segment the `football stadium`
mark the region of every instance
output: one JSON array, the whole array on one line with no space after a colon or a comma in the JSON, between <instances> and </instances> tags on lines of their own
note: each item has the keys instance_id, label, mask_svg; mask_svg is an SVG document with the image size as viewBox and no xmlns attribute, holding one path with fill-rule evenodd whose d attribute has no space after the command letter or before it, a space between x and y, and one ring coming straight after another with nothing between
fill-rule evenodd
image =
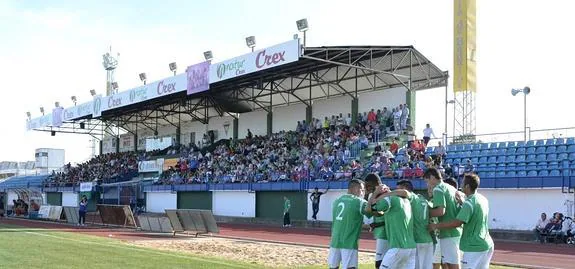
<instances>
[{"instance_id":1,"label":"football stadium","mask_svg":"<svg viewBox=\"0 0 575 269\"><path fill-rule=\"evenodd\" d=\"M527 123L527 99L532 89L528 86L510 89L505 94L524 98L523 131L479 134L476 128L477 84L476 71L476 0L453 1L452 12L453 40L439 42L453 43L453 66L440 66L417 45L309 45L307 33L314 18L293 20L294 36L257 49L255 36L245 38L250 52L227 59L214 58L215 52L203 51L204 61L193 63L172 62L168 65L171 75L158 80L148 80L149 74L139 73L141 85L123 88L115 78L120 56L111 50L101 56L106 75L106 89L90 90L91 99L80 103L74 95L70 107L56 102L54 108L41 108L42 116L27 113L26 132L45 133L44 140L65 134L91 138L94 152L89 160L75 165L66 160L64 149L36 148L35 161L22 162L6 161L0 162L0 268L410 268L493 268L575 268L573 205L575 196L575 136L569 136L571 128L531 129ZM416 122L416 114L428 112L416 97L428 91L443 95L437 109L445 112L445 127Z\"/></svg>"}]
</instances>

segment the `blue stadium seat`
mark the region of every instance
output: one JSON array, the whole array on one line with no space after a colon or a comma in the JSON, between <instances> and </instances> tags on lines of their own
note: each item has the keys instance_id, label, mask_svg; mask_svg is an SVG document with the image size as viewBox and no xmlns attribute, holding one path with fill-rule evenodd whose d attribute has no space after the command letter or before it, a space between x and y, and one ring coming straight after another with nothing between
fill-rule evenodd
<instances>
[{"instance_id":1,"label":"blue stadium seat","mask_svg":"<svg viewBox=\"0 0 575 269\"><path fill-rule=\"evenodd\" d=\"M488 171L486 176L489 178L495 178L495 172L494 171L490 171L489 173Z\"/></svg>"},{"instance_id":2,"label":"blue stadium seat","mask_svg":"<svg viewBox=\"0 0 575 269\"><path fill-rule=\"evenodd\" d=\"M451 158L446 158L445 161L445 163L451 165L453 163L453 159Z\"/></svg>"},{"instance_id":3,"label":"blue stadium seat","mask_svg":"<svg viewBox=\"0 0 575 269\"><path fill-rule=\"evenodd\" d=\"M506 162L515 162L515 155L508 155L506 158Z\"/></svg>"},{"instance_id":4,"label":"blue stadium seat","mask_svg":"<svg viewBox=\"0 0 575 269\"><path fill-rule=\"evenodd\" d=\"M564 168L569 168L570 164L571 163L567 160L563 160L561 163L561 167Z\"/></svg>"},{"instance_id":5,"label":"blue stadium seat","mask_svg":"<svg viewBox=\"0 0 575 269\"><path fill-rule=\"evenodd\" d=\"M523 147L519 147L517 148L516 149L515 154L519 155L526 154L526 149Z\"/></svg>"},{"instance_id":6,"label":"blue stadium seat","mask_svg":"<svg viewBox=\"0 0 575 269\"><path fill-rule=\"evenodd\" d=\"M489 144L487 143L482 143L480 147L481 150L485 150L489 149Z\"/></svg>"},{"instance_id":7,"label":"blue stadium seat","mask_svg":"<svg viewBox=\"0 0 575 269\"><path fill-rule=\"evenodd\" d=\"M452 152L456 151L456 146L454 145L448 145L446 148L446 149L448 152Z\"/></svg>"},{"instance_id":8,"label":"blue stadium seat","mask_svg":"<svg viewBox=\"0 0 575 269\"><path fill-rule=\"evenodd\" d=\"M524 163L520 163L516 164L515 170L520 171L525 171L526 169L526 164Z\"/></svg>"},{"instance_id":9,"label":"blue stadium seat","mask_svg":"<svg viewBox=\"0 0 575 269\"><path fill-rule=\"evenodd\" d=\"M432 147L431 146L427 147L425 152L428 154L433 153L435 148L436 147Z\"/></svg>"},{"instance_id":10,"label":"blue stadium seat","mask_svg":"<svg viewBox=\"0 0 575 269\"><path fill-rule=\"evenodd\" d=\"M564 145L559 145L558 147L557 145L556 151L559 153L567 152L567 147Z\"/></svg>"},{"instance_id":11,"label":"blue stadium seat","mask_svg":"<svg viewBox=\"0 0 575 269\"><path fill-rule=\"evenodd\" d=\"M489 150L482 150L481 149L479 157L480 156L489 156Z\"/></svg>"},{"instance_id":12,"label":"blue stadium seat","mask_svg":"<svg viewBox=\"0 0 575 269\"><path fill-rule=\"evenodd\" d=\"M497 157L495 156L490 156L488 160L488 163L496 163L497 159Z\"/></svg>"},{"instance_id":13,"label":"blue stadium seat","mask_svg":"<svg viewBox=\"0 0 575 269\"><path fill-rule=\"evenodd\" d=\"M517 176L521 177L525 177L527 176L527 172L524 170L520 171L517 172Z\"/></svg>"},{"instance_id":14,"label":"blue stadium seat","mask_svg":"<svg viewBox=\"0 0 575 269\"><path fill-rule=\"evenodd\" d=\"M535 146L535 142L534 140L530 140L526 142L525 147L533 147Z\"/></svg>"},{"instance_id":15,"label":"blue stadium seat","mask_svg":"<svg viewBox=\"0 0 575 269\"><path fill-rule=\"evenodd\" d=\"M539 154L538 156L537 154L537 159L535 160L540 161L546 161L546 157L548 157L544 154Z\"/></svg>"},{"instance_id":16,"label":"blue stadium seat","mask_svg":"<svg viewBox=\"0 0 575 269\"><path fill-rule=\"evenodd\" d=\"M472 164L474 164L478 163L478 157L472 157L471 160Z\"/></svg>"},{"instance_id":17,"label":"blue stadium seat","mask_svg":"<svg viewBox=\"0 0 575 269\"><path fill-rule=\"evenodd\" d=\"M565 169L565 171L564 169L562 175L565 176L570 176L571 174L570 170L569 169Z\"/></svg>"},{"instance_id":18,"label":"blue stadium seat","mask_svg":"<svg viewBox=\"0 0 575 269\"><path fill-rule=\"evenodd\" d=\"M525 155L517 155L515 158L515 162L520 163L521 163L526 161Z\"/></svg>"},{"instance_id":19,"label":"blue stadium seat","mask_svg":"<svg viewBox=\"0 0 575 269\"><path fill-rule=\"evenodd\" d=\"M549 162L548 165L548 169L559 169L559 163L554 161L553 162Z\"/></svg>"},{"instance_id":20,"label":"blue stadium seat","mask_svg":"<svg viewBox=\"0 0 575 269\"><path fill-rule=\"evenodd\" d=\"M549 146L554 145L555 145L555 139L551 138L552 139L547 139L545 143L545 145Z\"/></svg>"},{"instance_id":21,"label":"blue stadium seat","mask_svg":"<svg viewBox=\"0 0 575 269\"><path fill-rule=\"evenodd\" d=\"M575 162L572 162L570 165L571 168L575 168Z\"/></svg>"},{"instance_id":22,"label":"blue stadium seat","mask_svg":"<svg viewBox=\"0 0 575 269\"><path fill-rule=\"evenodd\" d=\"M487 157L483 156L484 157L480 157L478 161L479 164L486 164L487 162Z\"/></svg>"},{"instance_id":23,"label":"blue stadium seat","mask_svg":"<svg viewBox=\"0 0 575 269\"><path fill-rule=\"evenodd\" d=\"M546 147L540 146L541 147L537 147L535 153L538 154L545 153L546 151Z\"/></svg>"},{"instance_id":24,"label":"blue stadium seat","mask_svg":"<svg viewBox=\"0 0 575 269\"><path fill-rule=\"evenodd\" d=\"M473 148L474 144L465 144L464 146L464 150L471 151L469 150L473 150Z\"/></svg>"},{"instance_id":25,"label":"blue stadium seat","mask_svg":"<svg viewBox=\"0 0 575 269\"><path fill-rule=\"evenodd\" d=\"M548 154L547 156L547 160L550 161L556 161L557 159L557 154L553 154L555 153L551 154Z\"/></svg>"},{"instance_id":26,"label":"blue stadium seat","mask_svg":"<svg viewBox=\"0 0 575 269\"><path fill-rule=\"evenodd\" d=\"M499 142L498 144L498 148L506 148L507 146L507 142Z\"/></svg>"},{"instance_id":27,"label":"blue stadium seat","mask_svg":"<svg viewBox=\"0 0 575 269\"><path fill-rule=\"evenodd\" d=\"M539 170L538 176L541 177L545 177L549 176L549 172L546 170L541 170L540 172Z\"/></svg>"},{"instance_id":28,"label":"blue stadium seat","mask_svg":"<svg viewBox=\"0 0 575 269\"><path fill-rule=\"evenodd\" d=\"M569 145L567 151L570 152L575 152L575 144L573 145Z\"/></svg>"},{"instance_id":29,"label":"blue stadium seat","mask_svg":"<svg viewBox=\"0 0 575 269\"><path fill-rule=\"evenodd\" d=\"M529 170L533 170L537 169L537 164L535 162L531 162L527 164L526 169Z\"/></svg>"},{"instance_id":30,"label":"blue stadium seat","mask_svg":"<svg viewBox=\"0 0 575 269\"><path fill-rule=\"evenodd\" d=\"M511 148L507 148L506 153L508 155L515 155L516 153L516 148L512 147Z\"/></svg>"},{"instance_id":31,"label":"blue stadium seat","mask_svg":"<svg viewBox=\"0 0 575 269\"><path fill-rule=\"evenodd\" d=\"M490 149L494 149L497 148L498 144L497 142L492 142L494 143L490 143L489 147Z\"/></svg>"},{"instance_id":32,"label":"blue stadium seat","mask_svg":"<svg viewBox=\"0 0 575 269\"><path fill-rule=\"evenodd\" d=\"M528 155L527 156L526 161L529 162L535 161L537 157L536 155L532 154Z\"/></svg>"},{"instance_id":33,"label":"blue stadium seat","mask_svg":"<svg viewBox=\"0 0 575 269\"><path fill-rule=\"evenodd\" d=\"M506 173L505 171L499 171L496 173L496 177L505 177Z\"/></svg>"},{"instance_id":34,"label":"blue stadium seat","mask_svg":"<svg viewBox=\"0 0 575 269\"><path fill-rule=\"evenodd\" d=\"M512 141L511 141L507 143L507 147L509 148L514 147L516 147L516 142Z\"/></svg>"},{"instance_id":35,"label":"blue stadium seat","mask_svg":"<svg viewBox=\"0 0 575 269\"><path fill-rule=\"evenodd\" d=\"M497 153L497 155L506 155L507 153L507 149L505 148L498 148Z\"/></svg>"},{"instance_id":36,"label":"blue stadium seat","mask_svg":"<svg viewBox=\"0 0 575 269\"><path fill-rule=\"evenodd\" d=\"M525 147L526 145L525 141L518 141L515 146L519 148L520 147Z\"/></svg>"},{"instance_id":37,"label":"blue stadium seat","mask_svg":"<svg viewBox=\"0 0 575 269\"><path fill-rule=\"evenodd\" d=\"M500 171L505 171L507 168L505 163L498 163L497 166L497 170Z\"/></svg>"},{"instance_id":38,"label":"blue stadium seat","mask_svg":"<svg viewBox=\"0 0 575 269\"><path fill-rule=\"evenodd\" d=\"M476 157L482 156L481 155L479 150L473 150L471 154L471 156Z\"/></svg>"},{"instance_id":39,"label":"blue stadium seat","mask_svg":"<svg viewBox=\"0 0 575 269\"><path fill-rule=\"evenodd\" d=\"M556 145L564 145L565 143L565 139L563 138L557 138L555 144Z\"/></svg>"},{"instance_id":40,"label":"blue stadium seat","mask_svg":"<svg viewBox=\"0 0 575 269\"><path fill-rule=\"evenodd\" d=\"M487 176L487 173L485 172L478 172L478 176L481 178L483 178Z\"/></svg>"},{"instance_id":41,"label":"blue stadium seat","mask_svg":"<svg viewBox=\"0 0 575 269\"><path fill-rule=\"evenodd\" d=\"M401 148L400 150L399 148L398 155L403 155L405 153L406 149L405 148Z\"/></svg>"},{"instance_id":42,"label":"blue stadium seat","mask_svg":"<svg viewBox=\"0 0 575 269\"><path fill-rule=\"evenodd\" d=\"M509 171L506 173L506 177L516 177L516 172L514 171Z\"/></svg>"},{"instance_id":43,"label":"blue stadium seat","mask_svg":"<svg viewBox=\"0 0 575 269\"><path fill-rule=\"evenodd\" d=\"M575 161L575 152L571 153L570 152L568 159L571 161Z\"/></svg>"},{"instance_id":44,"label":"blue stadium seat","mask_svg":"<svg viewBox=\"0 0 575 269\"><path fill-rule=\"evenodd\" d=\"M489 150L489 155L491 156L496 155L498 154L498 150L495 148Z\"/></svg>"},{"instance_id":45,"label":"blue stadium seat","mask_svg":"<svg viewBox=\"0 0 575 269\"><path fill-rule=\"evenodd\" d=\"M544 146L545 144L545 140L536 140L535 143L536 146Z\"/></svg>"},{"instance_id":46,"label":"blue stadium seat","mask_svg":"<svg viewBox=\"0 0 575 269\"><path fill-rule=\"evenodd\" d=\"M456 150L459 151L464 151L465 149L465 145L459 144L457 145L456 146Z\"/></svg>"},{"instance_id":47,"label":"blue stadium seat","mask_svg":"<svg viewBox=\"0 0 575 269\"><path fill-rule=\"evenodd\" d=\"M531 171L528 171L527 176L530 177L536 177L538 175L537 171L533 170L529 170Z\"/></svg>"},{"instance_id":48,"label":"blue stadium seat","mask_svg":"<svg viewBox=\"0 0 575 269\"><path fill-rule=\"evenodd\" d=\"M528 147L526 151L526 154L534 154L536 149L535 147Z\"/></svg>"},{"instance_id":49,"label":"blue stadium seat","mask_svg":"<svg viewBox=\"0 0 575 269\"><path fill-rule=\"evenodd\" d=\"M506 167L506 171L515 171L516 169L516 164L514 163L507 163Z\"/></svg>"},{"instance_id":50,"label":"blue stadium seat","mask_svg":"<svg viewBox=\"0 0 575 269\"><path fill-rule=\"evenodd\" d=\"M539 170L543 170L548 169L548 163L546 162L539 162L537 165L537 169Z\"/></svg>"},{"instance_id":51,"label":"blue stadium seat","mask_svg":"<svg viewBox=\"0 0 575 269\"><path fill-rule=\"evenodd\" d=\"M575 138L571 137L572 138L568 138L567 137L566 142L567 145L571 145L575 144Z\"/></svg>"},{"instance_id":52,"label":"blue stadium seat","mask_svg":"<svg viewBox=\"0 0 575 269\"><path fill-rule=\"evenodd\" d=\"M554 146L548 146L546 149L546 153L555 153L556 151L556 147Z\"/></svg>"}]
</instances>

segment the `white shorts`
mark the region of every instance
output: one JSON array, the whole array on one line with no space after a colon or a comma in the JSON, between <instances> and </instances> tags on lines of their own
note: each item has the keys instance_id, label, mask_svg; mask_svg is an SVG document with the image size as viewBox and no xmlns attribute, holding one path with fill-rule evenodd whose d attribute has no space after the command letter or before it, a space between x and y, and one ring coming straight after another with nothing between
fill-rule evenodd
<instances>
[{"instance_id":1,"label":"white shorts","mask_svg":"<svg viewBox=\"0 0 575 269\"><path fill-rule=\"evenodd\" d=\"M358 249L344 249L330 248L329 252L328 261L329 268L340 268L340 263L342 269L345 269L353 267L358 268Z\"/></svg>"},{"instance_id":2,"label":"white shorts","mask_svg":"<svg viewBox=\"0 0 575 269\"><path fill-rule=\"evenodd\" d=\"M383 239L376 239L376 252L375 261L381 261L386 253L389 249L388 241Z\"/></svg>"},{"instance_id":3,"label":"white shorts","mask_svg":"<svg viewBox=\"0 0 575 269\"><path fill-rule=\"evenodd\" d=\"M448 238L445 238L439 239L441 246L442 262L445 264L459 264L461 259L460 260L460 256L459 245L460 237L452 237Z\"/></svg>"},{"instance_id":4,"label":"white shorts","mask_svg":"<svg viewBox=\"0 0 575 269\"><path fill-rule=\"evenodd\" d=\"M466 252L463 254L462 263L462 269L489 269L490 264L494 251L493 247L490 250L482 252Z\"/></svg>"},{"instance_id":5,"label":"white shorts","mask_svg":"<svg viewBox=\"0 0 575 269\"><path fill-rule=\"evenodd\" d=\"M433 262L433 264L442 264L442 259L440 243L438 240L434 247Z\"/></svg>"},{"instance_id":6,"label":"white shorts","mask_svg":"<svg viewBox=\"0 0 575 269\"><path fill-rule=\"evenodd\" d=\"M381 264L380 269L415 269L415 263L416 249L402 249L394 248L388 250L385 255Z\"/></svg>"},{"instance_id":7,"label":"white shorts","mask_svg":"<svg viewBox=\"0 0 575 269\"><path fill-rule=\"evenodd\" d=\"M416 249L416 263L415 268L418 269L432 269L433 267L433 261L434 247L433 243L418 243Z\"/></svg>"}]
</instances>

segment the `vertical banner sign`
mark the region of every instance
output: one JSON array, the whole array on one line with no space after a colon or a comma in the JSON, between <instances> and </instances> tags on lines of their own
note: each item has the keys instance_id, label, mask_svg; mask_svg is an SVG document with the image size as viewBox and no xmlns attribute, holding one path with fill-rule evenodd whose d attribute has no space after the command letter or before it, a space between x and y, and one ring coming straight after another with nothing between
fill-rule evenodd
<instances>
[{"instance_id":1,"label":"vertical banner sign","mask_svg":"<svg viewBox=\"0 0 575 269\"><path fill-rule=\"evenodd\" d=\"M99 117L101 116L102 108L102 102L103 97L100 95L99 95L95 97L92 104L92 117L95 118Z\"/></svg>"},{"instance_id":2,"label":"vertical banner sign","mask_svg":"<svg viewBox=\"0 0 575 269\"><path fill-rule=\"evenodd\" d=\"M476 92L476 65L475 61L476 47L476 0L454 0L454 68L453 89L454 93L467 91Z\"/></svg>"},{"instance_id":3,"label":"vertical banner sign","mask_svg":"<svg viewBox=\"0 0 575 269\"><path fill-rule=\"evenodd\" d=\"M194 65L189 66L186 70L187 80L187 94L189 95L205 91L209 89L209 81L210 61L206 61L201 63Z\"/></svg>"},{"instance_id":4,"label":"vertical banner sign","mask_svg":"<svg viewBox=\"0 0 575 269\"><path fill-rule=\"evenodd\" d=\"M57 107L52 110L52 121L51 125L54 127L61 127L63 122L62 120L63 112L64 109L61 107Z\"/></svg>"}]
</instances>

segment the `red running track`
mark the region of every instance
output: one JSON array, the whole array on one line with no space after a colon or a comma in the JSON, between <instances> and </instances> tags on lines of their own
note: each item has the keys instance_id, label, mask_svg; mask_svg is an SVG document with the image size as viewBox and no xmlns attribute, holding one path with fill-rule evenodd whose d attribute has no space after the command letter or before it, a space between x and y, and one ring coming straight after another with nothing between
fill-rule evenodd
<instances>
[{"instance_id":1,"label":"red running track","mask_svg":"<svg viewBox=\"0 0 575 269\"><path fill-rule=\"evenodd\" d=\"M568 269L575 269L575 247L565 245L503 242L498 241L495 246L494 263L512 265L520 265L527 268ZM221 237L275 242L325 247L329 246L330 231L325 229L301 228L286 228L269 226L230 224L219 224ZM96 227L77 227L61 224L20 219L0 219L0 223L9 224L32 228L40 228L71 232L78 232L92 235L108 237L110 235L117 239L124 240L141 240L168 239L173 237L165 235L154 235L138 232L132 229L112 229ZM360 242L360 249L367 251L374 251L375 242L369 233L363 233ZM187 236L176 236L176 238L184 238Z\"/></svg>"}]
</instances>

